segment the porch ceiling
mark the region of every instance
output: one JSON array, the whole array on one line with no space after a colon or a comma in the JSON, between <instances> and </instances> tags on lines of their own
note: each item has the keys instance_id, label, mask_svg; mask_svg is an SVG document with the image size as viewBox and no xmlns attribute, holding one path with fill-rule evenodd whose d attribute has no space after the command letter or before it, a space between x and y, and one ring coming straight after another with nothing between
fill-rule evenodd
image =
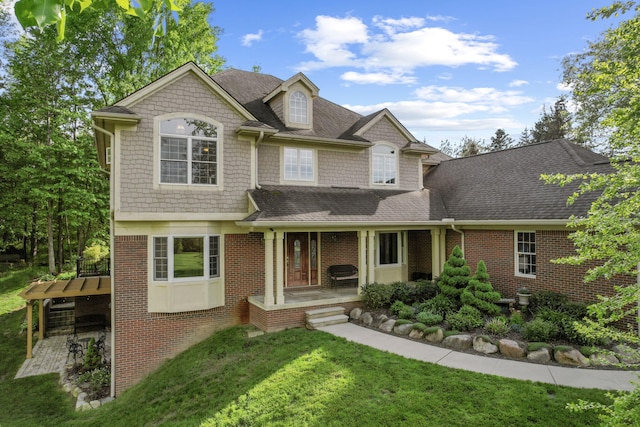
<instances>
[{"instance_id":1,"label":"porch ceiling","mask_svg":"<svg viewBox=\"0 0 640 427\"><path fill-rule=\"evenodd\" d=\"M67 280L58 280L42 282L33 282L30 286L20 293L21 297L28 301L52 298L79 297L97 295L107 295L111 294L111 276L101 276L99 277L84 277Z\"/></svg>"}]
</instances>

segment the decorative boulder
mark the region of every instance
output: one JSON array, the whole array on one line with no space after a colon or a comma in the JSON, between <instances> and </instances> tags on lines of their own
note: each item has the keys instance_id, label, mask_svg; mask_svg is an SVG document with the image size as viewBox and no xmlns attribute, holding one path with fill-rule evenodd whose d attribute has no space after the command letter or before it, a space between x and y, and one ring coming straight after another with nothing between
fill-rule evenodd
<instances>
[{"instance_id":1,"label":"decorative boulder","mask_svg":"<svg viewBox=\"0 0 640 427\"><path fill-rule=\"evenodd\" d=\"M420 339L424 337L424 333L422 330L416 329L412 329L410 333L409 332L409 337L412 338L416 339Z\"/></svg>"},{"instance_id":2,"label":"decorative boulder","mask_svg":"<svg viewBox=\"0 0 640 427\"><path fill-rule=\"evenodd\" d=\"M376 315L372 318L374 319L372 325L372 326L377 327L388 320L390 318L384 314L378 314L380 315Z\"/></svg>"},{"instance_id":3,"label":"decorative boulder","mask_svg":"<svg viewBox=\"0 0 640 427\"><path fill-rule=\"evenodd\" d=\"M358 307L352 309L349 315L351 320L359 320L363 312L362 308Z\"/></svg>"},{"instance_id":4,"label":"decorative boulder","mask_svg":"<svg viewBox=\"0 0 640 427\"><path fill-rule=\"evenodd\" d=\"M472 348L473 340L471 336L466 334L462 334L458 335L452 335L445 338L442 344L448 347L459 350L464 350Z\"/></svg>"},{"instance_id":5,"label":"decorative boulder","mask_svg":"<svg viewBox=\"0 0 640 427\"><path fill-rule=\"evenodd\" d=\"M413 328L413 324L409 323L410 324L404 324L397 326L396 325L393 329L393 333L394 332L401 335L408 335L412 329Z\"/></svg>"},{"instance_id":6,"label":"decorative boulder","mask_svg":"<svg viewBox=\"0 0 640 427\"><path fill-rule=\"evenodd\" d=\"M395 319L389 319L387 320L381 324L380 323L379 329L386 332L391 332L393 329L395 325L396 321Z\"/></svg>"},{"instance_id":7,"label":"decorative boulder","mask_svg":"<svg viewBox=\"0 0 640 427\"><path fill-rule=\"evenodd\" d=\"M527 359L534 362L541 363L547 363L551 361L551 351L548 347L543 347L539 349L528 353L527 355Z\"/></svg>"},{"instance_id":8,"label":"decorative boulder","mask_svg":"<svg viewBox=\"0 0 640 427\"><path fill-rule=\"evenodd\" d=\"M373 318L370 312L367 312L363 313L360 319L364 325L371 326L373 322Z\"/></svg>"},{"instance_id":9,"label":"decorative boulder","mask_svg":"<svg viewBox=\"0 0 640 427\"><path fill-rule=\"evenodd\" d=\"M429 342L435 343L439 343L443 341L444 337L444 334L442 329L438 327L436 331L425 335L424 338Z\"/></svg>"},{"instance_id":10,"label":"decorative boulder","mask_svg":"<svg viewBox=\"0 0 640 427\"><path fill-rule=\"evenodd\" d=\"M502 339L498 341L498 346L501 354L505 355L506 357L515 358L522 358L526 356L526 351L523 345L514 340L506 339Z\"/></svg>"},{"instance_id":11,"label":"decorative boulder","mask_svg":"<svg viewBox=\"0 0 640 427\"><path fill-rule=\"evenodd\" d=\"M478 336L473 339L473 349L478 352L485 354L492 354L498 352L498 347L490 341L487 337L482 336Z\"/></svg>"},{"instance_id":12,"label":"decorative boulder","mask_svg":"<svg viewBox=\"0 0 640 427\"><path fill-rule=\"evenodd\" d=\"M613 351L616 355L620 362L627 364L636 364L640 363L640 353L638 349L635 349L627 345L623 344L619 344L613 347Z\"/></svg>"},{"instance_id":13,"label":"decorative boulder","mask_svg":"<svg viewBox=\"0 0 640 427\"><path fill-rule=\"evenodd\" d=\"M607 366L616 365L620 363L620 362L616 356L612 354L606 353L599 354L595 353L589 357L590 364L593 366Z\"/></svg>"},{"instance_id":14,"label":"decorative boulder","mask_svg":"<svg viewBox=\"0 0 640 427\"><path fill-rule=\"evenodd\" d=\"M589 359L582 355L578 350L572 348L570 349L556 349L554 352L554 358L558 363L584 367L589 365Z\"/></svg>"}]
</instances>

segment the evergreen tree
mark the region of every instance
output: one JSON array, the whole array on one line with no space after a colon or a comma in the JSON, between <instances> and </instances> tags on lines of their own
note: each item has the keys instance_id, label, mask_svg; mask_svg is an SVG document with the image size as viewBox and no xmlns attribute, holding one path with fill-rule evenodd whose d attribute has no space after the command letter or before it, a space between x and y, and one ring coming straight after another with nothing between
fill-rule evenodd
<instances>
[{"instance_id":1,"label":"evergreen tree","mask_svg":"<svg viewBox=\"0 0 640 427\"><path fill-rule=\"evenodd\" d=\"M496 130L495 135L491 137L491 143L488 148L488 151L492 151L491 152L504 150L509 148L513 145L514 141L505 131L505 130L500 128Z\"/></svg>"},{"instance_id":2,"label":"evergreen tree","mask_svg":"<svg viewBox=\"0 0 640 427\"><path fill-rule=\"evenodd\" d=\"M483 144L483 140L473 138L466 136L464 136L461 141L461 145L459 149L459 157L467 157L477 155L481 153L486 150Z\"/></svg>"},{"instance_id":3,"label":"evergreen tree","mask_svg":"<svg viewBox=\"0 0 640 427\"><path fill-rule=\"evenodd\" d=\"M535 123L534 127L531 131L533 142L539 142L548 141L565 138L569 135L571 128L570 114L566 107L566 96L560 96L552 107L549 108L549 112L544 106L540 119Z\"/></svg>"},{"instance_id":4,"label":"evergreen tree","mask_svg":"<svg viewBox=\"0 0 640 427\"><path fill-rule=\"evenodd\" d=\"M481 311L493 315L498 314L501 310L495 303L500 300L501 296L498 292L494 291L492 286L489 280L489 276L484 261L479 261L475 274L469 281L468 285L462 292L460 298L463 304L474 306Z\"/></svg>"},{"instance_id":5,"label":"evergreen tree","mask_svg":"<svg viewBox=\"0 0 640 427\"><path fill-rule=\"evenodd\" d=\"M452 300L459 301L461 293L467 286L470 279L471 271L464 258L460 247L457 244L453 249L449 258L445 263L438 284L441 292Z\"/></svg>"},{"instance_id":6,"label":"evergreen tree","mask_svg":"<svg viewBox=\"0 0 640 427\"><path fill-rule=\"evenodd\" d=\"M518 146L522 146L531 144L535 142L533 139L531 130L528 129L530 128L525 127L525 128L520 135L519 141L518 142Z\"/></svg>"}]
</instances>

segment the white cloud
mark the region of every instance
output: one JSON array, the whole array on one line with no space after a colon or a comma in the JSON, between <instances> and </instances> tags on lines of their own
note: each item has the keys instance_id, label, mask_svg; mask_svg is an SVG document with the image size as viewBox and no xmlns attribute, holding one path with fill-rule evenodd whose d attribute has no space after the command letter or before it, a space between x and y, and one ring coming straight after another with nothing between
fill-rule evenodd
<instances>
[{"instance_id":1,"label":"white cloud","mask_svg":"<svg viewBox=\"0 0 640 427\"><path fill-rule=\"evenodd\" d=\"M242 41L242 45L248 47L252 45L254 41L258 41L262 40L263 32L264 31L260 30L256 33L250 33L243 36Z\"/></svg>"},{"instance_id":2,"label":"white cloud","mask_svg":"<svg viewBox=\"0 0 640 427\"><path fill-rule=\"evenodd\" d=\"M451 16L437 15L430 15L426 17L427 20L435 22L443 22L447 23L456 20L456 18Z\"/></svg>"},{"instance_id":3,"label":"white cloud","mask_svg":"<svg viewBox=\"0 0 640 427\"><path fill-rule=\"evenodd\" d=\"M509 87L519 87L524 86L529 84L529 82L525 80L514 80L509 83Z\"/></svg>"},{"instance_id":4,"label":"white cloud","mask_svg":"<svg viewBox=\"0 0 640 427\"><path fill-rule=\"evenodd\" d=\"M570 91L573 89L572 85L563 83L564 82L561 82L556 85L556 89L560 91Z\"/></svg>"},{"instance_id":5,"label":"white cloud","mask_svg":"<svg viewBox=\"0 0 640 427\"><path fill-rule=\"evenodd\" d=\"M360 73L351 71L342 74L341 79L349 83L364 84L376 84L380 85L397 84L411 84L416 82L415 76L410 76L402 74L380 73Z\"/></svg>"},{"instance_id":6,"label":"white cloud","mask_svg":"<svg viewBox=\"0 0 640 427\"><path fill-rule=\"evenodd\" d=\"M371 26L366 25L361 19L354 17L339 18L326 16L317 16L315 29L306 29L299 33L307 51L315 56L316 60L303 63L299 68L305 70L344 66L365 69L367 73L394 73L411 74L415 68L439 65L453 67L473 65L483 68L491 68L496 71L505 71L513 69L517 64L509 55L498 52L498 45L492 36L462 33L456 33L441 27L426 27L424 18L411 17L398 19L375 17Z\"/></svg>"},{"instance_id":7,"label":"white cloud","mask_svg":"<svg viewBox=\"0 0 640 427\"><path fill-rule=\"evenodd\" d=\"M516 106L534 101L532 97L525 96L519 91L501 91L494 88L486 87L467 89L459 87L435 86L432 85L419 88L415 91L417 97L429 101L477 103L485 105L490 105L494 107L503 106Z\"/></svg>"}]
</instances>

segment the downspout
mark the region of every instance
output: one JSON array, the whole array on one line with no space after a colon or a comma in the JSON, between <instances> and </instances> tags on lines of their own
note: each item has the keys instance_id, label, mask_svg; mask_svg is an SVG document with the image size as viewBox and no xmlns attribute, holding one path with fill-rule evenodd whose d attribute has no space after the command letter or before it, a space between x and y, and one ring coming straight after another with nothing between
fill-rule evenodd
<instances>
[{"instance_id":1,"label":"downspout","mask_svg":"<svg viewBox=\"0 0 640 427\"><path fill-rule=\"evenodd\" d=\"M263 141L264 135L264 131L260 131L259 137L256 141L255 146L255 185L257 189L261 189L261 187L258 181L259 166L258 161L258 145Z\"/></svg>"},{"instance_id":2,"label":"downspout","mask_svg":"<svg viewBox=\"0 0 640 427\"><path fill-rule=\"evenodd\" d=\"M115 367L116 363L115 350L115 330L114 326L115 316L115 296L114 277L113 273L115 264L114 261L114 218L111 203L113 203L114 189L113 175L109 171L110 181L110 213L109 217L110 223L110 247L111 289L111 299L110 303L111 317L111 335L110 339L111 359L111 372L110 393L111 397L115 397L116 388L115 379ZM92 128L97 131L109 136L109 145L111 148L111 167L116 167L113 160L114 156L114 146L115 136L114 134L99 126L92 120Z\"/></svg>"},{"instance_id":3,"label":"downspout","mask_svg":"<svg viewBox=\"0 0 640 427\"><path fill-rule=\"evenodd\" d=\"M450 224L452 230L460 234L461 236L461 248L464 256L465 248L465 235L463 230L456 229L456 228L455 224Z\"/></svg>"}]
</instances>

